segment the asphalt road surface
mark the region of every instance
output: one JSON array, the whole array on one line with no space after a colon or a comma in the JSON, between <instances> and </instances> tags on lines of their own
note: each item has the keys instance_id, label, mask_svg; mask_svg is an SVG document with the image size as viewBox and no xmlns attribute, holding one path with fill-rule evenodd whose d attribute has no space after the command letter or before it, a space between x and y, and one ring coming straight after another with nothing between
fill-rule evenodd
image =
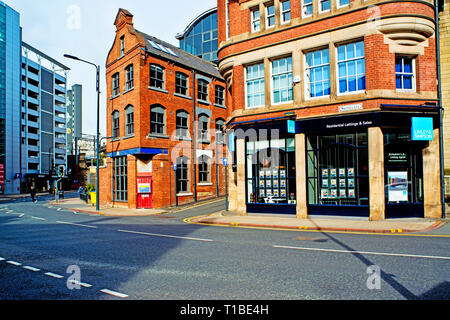
<instances>
[{"instance_id":1,"label":"asphalt road surface","mask_svg":"<svg viewBox=\"0 0 450 320\"><path fill-rule=\"evenodd\" d=\"M393 300L450 299L450 237L439 233L418 236L376 235L290 231L233 228L186 224L183 220L188 217L217 212L224 209L223 201L213 203L164 216L115 218L86 214L78 214L51 206L48 198L43 197L35 205L28 199L0 203L0 300L111 300L327 300Z\"/></svg>"}]
</instances>

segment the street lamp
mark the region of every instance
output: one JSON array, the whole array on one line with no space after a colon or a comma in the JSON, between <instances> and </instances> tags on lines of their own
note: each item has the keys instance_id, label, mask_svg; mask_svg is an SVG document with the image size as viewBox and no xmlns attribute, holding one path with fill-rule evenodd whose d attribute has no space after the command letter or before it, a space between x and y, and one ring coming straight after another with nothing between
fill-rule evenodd
<instances>
[{"instance_id":1,"label":"street lamp","mask_svg":"<svg viewBox=\"0 0 450 320\"><path fill-rule=\"evenodd\" d=\"M97 102L97 131L96 135L97 139L96 158L97 158L96 169L96 211L100 211L99 200L99 174L100 152L100 66L90 62L68 54L64 54L64 57L70 59L86 63L91 65L96 68L96 80Z\"/></svg>"}]
</instances>

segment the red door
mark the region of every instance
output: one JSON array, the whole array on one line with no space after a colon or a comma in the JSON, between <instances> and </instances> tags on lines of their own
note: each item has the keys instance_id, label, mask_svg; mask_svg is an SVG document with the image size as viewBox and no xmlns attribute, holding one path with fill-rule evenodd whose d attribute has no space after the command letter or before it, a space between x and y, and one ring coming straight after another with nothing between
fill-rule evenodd
<instances>
[{"instance_id":1,"label":"red door","mask_svg":"<svg viewBox=\"0 0 450 320\"><path fill-rule=\"evenodd\" d=\"M138 177L137 180L137 205L138 209L149 209L153 208L153 196L152 191L153 185L153 181L152 177Z\"/></svg>"}]
</instances>

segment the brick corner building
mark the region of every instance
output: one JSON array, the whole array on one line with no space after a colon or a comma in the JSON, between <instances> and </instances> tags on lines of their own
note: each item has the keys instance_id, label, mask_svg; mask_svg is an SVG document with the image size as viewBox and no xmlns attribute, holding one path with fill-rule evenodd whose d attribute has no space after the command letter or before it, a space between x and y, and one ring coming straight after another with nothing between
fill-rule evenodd
<instances>
[{"instance_id":1,"label":"brick corner building","mask_svg":"<svg viewBox=\"0 0 450 320\"><path fill-rule=\"evenodd\" d=\"M214 197L225 194L224 169L221 164L225 150L222 132L228 112L225 102L225 82L214 64L201 59L157 38L136 30L133 23L133 15L126 10L120 9L115 20L116 36L106 61L107 95L107 165L100 171L100 203L104 205L134 208L162 208Z\"/></svg>"},{"instance_id":2,"label":"brick corner building","mask_svg":"<svg viewBox=\"0 0 450 320\"><path fill-rule=\"evenodd\" d=\"M219 69L229 85L228 93L233 93L228 105L232 112L226 127L235 138L230 150L236 164L234 173L230 167L230 208L242 215L249 213L283 213L305 218L310 215L360 216L375 220L397 217L415 217L442 218L440 163L439 101L437 93L436 30L434 1L320 0L303 1L297 0L253 1L241 0L218 0Z\"/></svg>"}]
</instances>

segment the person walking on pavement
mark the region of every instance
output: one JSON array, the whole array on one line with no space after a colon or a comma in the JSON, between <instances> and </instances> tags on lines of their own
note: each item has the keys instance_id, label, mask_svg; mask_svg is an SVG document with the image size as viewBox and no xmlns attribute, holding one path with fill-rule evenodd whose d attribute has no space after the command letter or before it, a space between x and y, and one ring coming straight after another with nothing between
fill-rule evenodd
<instances>
[{"instance_id":1,"label":"person walking on pavement","mask_svg":"<svg viewBox=\"0 0 450 320\"><path fill-rule=\"evenodd\" d=\"M30 188L30 192L31 198L33 203L35 203L38 201L35 198L36 193L33 183Z\"/></svg>"}]
</instances>

